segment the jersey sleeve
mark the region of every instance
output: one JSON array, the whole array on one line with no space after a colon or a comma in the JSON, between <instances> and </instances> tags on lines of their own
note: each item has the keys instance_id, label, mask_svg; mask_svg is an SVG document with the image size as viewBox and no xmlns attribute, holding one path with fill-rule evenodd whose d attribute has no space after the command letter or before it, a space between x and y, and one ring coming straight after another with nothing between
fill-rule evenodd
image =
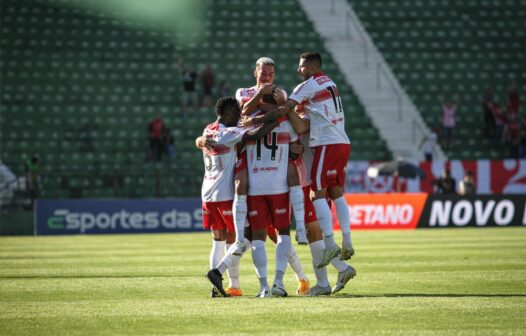
<instances>
[{"instance_id":1,"label":"jersey sleeve","mask_svg":"<svg viewBox=\"0 0 526 336\"><path fill-rule=\"evenodd\" d=\"M250 100L252 98L247 94L247 90L242 88L239 88L236 92L236 93L235 97L239 104L242 109L244 105L244 104Z\"/></svg>"},{"instance_id":2,"label":"jersey sleeve","mask_svg":"<svg viewBox=\"0 0 526 336\"><path fill-rule=\"evenodd\" d=\"M243 101L242 101L244 97L243 96L243 91L245 91L241 88L237 89L236 92L235 97L238 102L240 105L244 103Z\"/></svg>"},{"instance_id":3,"label":"jersey sleeve","mask_svg":"<svg viewBox=\"0 0 526 336\"><path fill-rule=\"evenodd\" d=\"M228 127L219 132L219 133L216 140L218 144L227 146L228 147L233 147L238 143L242 141L244 135L247 131L246 129L242 129L238 127Z\"/></svg>"},{"instance_id":4,"label":"jersey sleeve","mask_svg":"<svg viewBox=\"0 0 526 336\"><path fill-rule=\"evenodd\" d=\"M300 104L305 100L313 98L315 93L314 90L310 84L311 83L307 80L297 86L296 87L291 94L288 99L295 101L298 104Z\"/></svg>"}]
</instances>

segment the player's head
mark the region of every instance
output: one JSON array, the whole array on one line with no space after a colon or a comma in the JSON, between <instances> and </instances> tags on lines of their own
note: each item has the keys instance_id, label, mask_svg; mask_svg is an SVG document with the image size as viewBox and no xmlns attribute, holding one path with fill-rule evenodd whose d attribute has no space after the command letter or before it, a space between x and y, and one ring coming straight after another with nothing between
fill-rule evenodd
<instances>
[{"instance_id":1,"label":"player's head","mask_svg":"<svg viewBox=\"0 0 526 336\"><path fill-rule=\"evenodd\" d=\"M298 67L298 72L302 78L306 80L315 74L321 71L322 66L322 62L321 55L315 52L306 52L301 54Z\"/></svg>"},{"instance_id":2,"label":"player's head","mask_svg":"<svg viewBox=\"0 0 526 336\"><path fill-rule=\"evenodd\" d=\"M221 122L227 126L234 126L238 123L240 116L241 111L239 105L237 101L234 97L226 96L228 97L223 97L219 98L215 106L215 111Z\"/></svg>"},{"instance_id":3,"label":"player's head","mask_svg":"<svg viewBox=\"0 0 526 336\"><path fill-rule=\"evenodd\" d=\"M267 57L260 57L256 62L256 66L254 71L254 75L256 79L258 86L262 84L269 83L273 83L275 74L275 63L271 58Z\"/></svg>"}]
</instances>

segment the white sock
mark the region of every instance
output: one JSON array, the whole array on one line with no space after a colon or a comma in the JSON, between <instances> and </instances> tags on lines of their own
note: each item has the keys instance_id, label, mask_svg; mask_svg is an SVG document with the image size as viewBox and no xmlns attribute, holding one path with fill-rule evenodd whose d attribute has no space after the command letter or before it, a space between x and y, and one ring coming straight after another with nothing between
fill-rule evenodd
<instances>
[{"instance_id":1,"label":"white sock","mask_svg":"<svg viewBox=\"0 0 526 336\"><path fill-rule=\"evenodd\" d=\"M318 218L322 232L323 232L324 240L326 248L330 248L336 245L334 239L333 235L332 218L331 212L326 200L323 198L312 201L316 210L316 214Z\"/></svg>"},{"instance_id":2,"label":"white sock","mask_svg":"<svg viewBox=\"0 0 526 336\"><path fill-rule=\"evenodd\" d=\"M304 272L300 261L295 249L293 245L291 243L290 257L289 255L288 263L290 267L294 272L298 281L302 279L307 279L307 278Z\"/></svg>"},{"instance_id":3,"label":"white sock","mask_svg":"<svg viewBox=\"0 0 526 336\"><path fill-rule=\"evenodd\" d=\"M312 257L314 271L317 281L317 285L322 286L320 287L325 287L329 286L326 266L318 270L317 265L322 261L323 255L323 250L325 249L325 245L323 240L319 240L311 243L309 245Z\"/></svg>"},{"instance_id":4,"label":"white sock","mask_svg":"<svg viewBox=\"0 0 526 336\"><path fill-rule=\"evenodd\" d=\"M229 286L229 287L234 288L240 288L240 283L239 279L240 271L240 258L241 257L232 255L232 259L231 264L228 268Z\"/></svg>"},{"instance_id":5,"label":"white sock","mask_svg":"<svg viewBox=\"0 0 526 336\"><path fill-rule=\"evenodd\" d=\"M278 235L276 247L276 270L280 271L285 272L290 254L291 250L291 240L290 236L286 235Z\"/></svg>"},{"instance_id":6,"label":"white sock","mask_svg":"<svg viewBox=\"0 0 526 336\"><path fill-rule=\"evenodd\" d=\"M224 255L224 251L226 243L225 241L220 241L214 240L212 241L213 243L211 249L209 263L210 261L210 268L216 268L219 264Z\"/></svg>"},{"instance_id":7,"label":"white sock","mask_svg":"<svg viewBox=\"0 0 526 336\"><path fill-rule=\"evenodd\" d=\"M244 241L244 232L245 224L247 213L247 195L239 195L235 194L233 204L234 222L236 234L236 241Z\"/></svg>"},{"instance_id":8,"label":"white sock","mask_svg":"<svg viewBox=\"0 0 526 336\"><path fill-rule=\"evenodd\" d=\"M246 238L244 238L245 246L246 244L247 251L252 249L252 245L251 241Z\"/></svg>"},{"instance_id":9,"label":"white sock","mask_svg":"<svg viewBox=\"0 0 526 336\"><path fill-rule=\"evenodd\" d=\"M252 257L254 265L258 278L267 278L267 256L266 251L265 242L261 240L252 240Z\"/></svg>"},{"instance_id":10,"label":"white sock","mask_svg":"<svg viewBox=\"0 0 526 336\"><path fill-rule=\"evenodd\" d=\"M286 235L278 235L275 254L276 258L276 271L274 283L280 287L283 287L283 276L286 270L288 260L290 255L291 249L291 240L290 236Z\"/></svg>"},{"instance_id":11,"label":"white sock","mask_svg":"<svg viewBox=\"0 0 526 336\"><path fill-rule=\"evenodd\" d=\"M352 246L350 235L351 235L350 220L350 214L349 207L346 201L343 196L333 201L336 207L336 210L341 229L344 244L348 246Z\"/></svg>"},{"instance_id":12,"label":"white sock","mask_svg":"<svg viewBox=\"0 0 526 336\"><path fill-rule=\"evenodd\" d=\"M304 203L304 196L303 192L302 187L298 185L299 186L294 186L289 188L289 192L290 202L294 213L294 217L296 224L296 229L300 229L305 230L305 224L304 220L305 216Z\"/></svg>"},{"instance_id":13,"label":"white sock","mask_svg":"<svg viewBox=\"0 0 526 336\"><path fill-rule=\"evenodd\" d=\"M225 263L227 266L227 271L229 283L229 287L234 288L239 288L239 267L240 259L239 257L235 258L229 258L235 256L230 256L229 249L230 251L231 246L234 246L234 244L228 244L227 242L226 246L226 250L225 255L220 262L224 263L225 259L228 257L227 263ZM223 270L222 275L224 272Z\"/></svg>"},{"instance_id":14,"label":"white sock","mask_svg":"<svg viewBox=\"0 0 526 336\"><path fill-rule=\"evenodd\" d=\"M341 272L348 268L348 266L345 262L341 260L338 257L334 257L330 262L330 264L338 270L338 272Z\"/></svg>"}]
</instances>

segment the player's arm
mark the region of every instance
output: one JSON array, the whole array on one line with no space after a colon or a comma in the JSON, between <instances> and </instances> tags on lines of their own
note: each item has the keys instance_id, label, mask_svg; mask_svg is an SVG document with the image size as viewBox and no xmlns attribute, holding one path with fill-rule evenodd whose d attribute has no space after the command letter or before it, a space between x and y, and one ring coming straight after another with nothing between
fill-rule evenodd
<instances>
[{"instance_id":1,"label":"player's arm","mask_svg":"<svg viewBox=\"0 0 526 336\"><path fill-rule=\"evenodd\" d=\"M242 145L247 142L250 141L254 141L259 139L267 134L273 129L280 124L276 121L272 121L266 123L261 127L256 130L249 131L245 133L243 138L242 141Z\"/></svg>"},{"instance_id":2,"label":"player's arm","mask_svg":"<svg viewBox=\"0 0 526 336\"><path fill-rule=\"evenodd\" d=\"M263 115L250 118L251 117L243 117L240 124L244 127L255 125L272 121L276 120L288 114L289 111L293 111L297 103L294 101L289 99L286 104L266 113Z\"/></svg>"},{"instance_id":3,"label":"player's arm","mask_svg":"<svg viewBox=\"0 0 526 336\"><path fill-rule=\"evenodd\" d=\"M258 90L250 100L243 104L242 109L242 113L240 115L245 116L249 115L259 109L259 105L263 96L266 94L272 94L272 91L274 87L274 85L270 83L264 83Z\"/></svg>"},{"instance_id":4,"label":"player's arm","mask_svg":"<svg viewBox=\"0 0 526 336\"><path fill-rule=\"evenodd\" d=\"M289 121L296 133L301 134L307 133L310 129L310 120L308 119L301 118L297 113L292 110L287 114Z\"/></svg>"},{"instance_id":5,"label":"player's arm","mask_svg":"<svg viewBox=\"0 0 526 336\"><path fill-rule=\"evenodd\" d=\"M212 150L214 149L216 144L217 144L214 140L206 138L207 137L201 136L196 138L195 143L196 147L201 150L205 147L210 150Z\"/></svg>"},{"instance_id":6,"label":"player's arm","mask_svg":"<svg viewBox=\"0 0 526 336\"><path fill-rule=\"evenodd\" d=\"M289 143L289 158L292 160L296 160L302 155L304 151L304 147L303 146L299 141L297 141Z\"/></svg>"}]
</instances>

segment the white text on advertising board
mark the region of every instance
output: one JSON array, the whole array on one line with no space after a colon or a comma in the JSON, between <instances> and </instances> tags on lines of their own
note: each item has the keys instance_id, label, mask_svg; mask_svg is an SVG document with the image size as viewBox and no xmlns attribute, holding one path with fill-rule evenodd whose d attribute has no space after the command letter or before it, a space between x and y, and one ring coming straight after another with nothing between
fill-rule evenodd
<instances>
[{"instance_id":1,"label":"white text on advertising board","mask_svg":"<svg viewBox=\"0 0 526 336\"><path fill-rule=\"evenodd\" d=\"M66 209L58 209L53 212L54 216L50 217L47 222L50 229L61 229L84 232L94 229L111 231L116 229L133 230L152 230L161 227L169 229L185 229L200 228L202 225L202 216L201 209L196 209L193 213L184 211L178 211L174 209L170 211L162 213L158 212L129 212L125 210L110 213L106 212L93 213L89 212L71 212Z\"/></svg>"},{"instance_id":2,"label":"white text on advertising board","mask_svg":"<svg viewBox=\"0 0 526 336\"><path fill-rule=\"evenodd\" d=\"M385 205L377 204L365 204L359 205L349 206L350 210L351 224L360 225L371 225L375 224L390 225L396 225L400 224L405 225L409 224L413 220L414 212L413 206L410 204L389 204Z\"/></svg>"}]
</instances>

